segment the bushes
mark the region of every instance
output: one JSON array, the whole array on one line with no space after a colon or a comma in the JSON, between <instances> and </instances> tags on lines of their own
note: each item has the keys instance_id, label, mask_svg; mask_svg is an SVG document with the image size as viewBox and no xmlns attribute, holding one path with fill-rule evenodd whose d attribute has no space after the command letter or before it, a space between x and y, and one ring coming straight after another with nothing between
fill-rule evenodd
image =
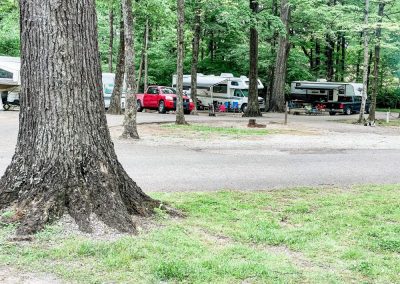
<instances>
[{"instance_id":1,"label":"bushes","mask_svg":"<svg viewBox=\"0 0 400 284\"><path fill-rule=\"evenodd\" d=\"M383 89L378 93L377 100L377 107L386 108L399 108L400 106L400 89L398 88L386 88L388 89Z\"/></svg>"}]
</instances>

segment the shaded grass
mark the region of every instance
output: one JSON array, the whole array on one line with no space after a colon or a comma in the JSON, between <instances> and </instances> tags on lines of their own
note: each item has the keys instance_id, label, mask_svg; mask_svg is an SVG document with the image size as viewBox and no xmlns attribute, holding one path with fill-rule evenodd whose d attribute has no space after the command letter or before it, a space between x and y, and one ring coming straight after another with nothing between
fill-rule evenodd
<instances>
[{"instance_id":1,"label":"shaded grass","mask_svg":"<svg viewBox=\"0 0 400 284\"><path fill-rule=\"evenodd\" d=\"M167 124L162 126L162 127L167 129L181 131L190 132L194 132L199 133L205 135L213 134L231 136L260 136L270 134L270 131L263 129L251 129L231 127L217 127L199 124L181 125L171 124Z\"/></svg>"},{"instance_id":2,"label":"shaded grass","mask_svg":"<svg viewBox=\"0 0 400 284\"><path fill-rule=\"evenodd\" d=\"M400 109L395 109L381 108L377 108L376 111L381 112L387 112L389 111L393 113L400 113Z\"/></svg>"},{"instance_id":3,"label":"shaded grass","mask_svg":"<svg viewBox=\"0 0 400 284\"><path fill-rule=\"evenodd\" d=\"M124 237L114 241L101 241L80 237L63 237L58 226L50 226L38 235L35 242L24 246L5 241L15 228L10 226L0 228L0 262L35 270L52 272L65 279L88 283L116 282L121 283L156 283L164 281L170 283L297 283L301 282L322 283L374 282L389 283L400 283L400 186L367 186L344 189L337 188L327 189L302 188L288 190L247 193L243 192L223 191L215 193L157 193L152 195L184 211L188 217L184 219L163 218L157 218L163 226L136 237Z\"/></svg>"}]
</instances>

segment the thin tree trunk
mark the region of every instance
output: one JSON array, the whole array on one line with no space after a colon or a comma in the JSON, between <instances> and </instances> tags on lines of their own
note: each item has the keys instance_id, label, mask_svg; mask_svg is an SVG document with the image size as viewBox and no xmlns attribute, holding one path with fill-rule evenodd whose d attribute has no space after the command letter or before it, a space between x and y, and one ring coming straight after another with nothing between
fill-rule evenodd
<instances>
[{"instance_id":1,"label":"thin tree trunk","mask_svg":"<svg viewBox=\"0 0 400 284\"><path fill-rule=\"evenodd\" d=\"M121 97L123 89L124 78L125 72L125 45L124 28L124 24L122 14L122 6L121 8L120 31L120 40L118 54L116 72L113 91L110 101L110 105L108 111L109 114L113 114L118 115L122 114L121 105Z\"/></svg>"},{"instance_id":2,"label":"thin tree trunk","mask_svg":"<svg viewBox=\"0 0 400 284\"><path fill-rule=\"evenodd\" d=\"M332 39L331 40L327 34L326 39L326 48L325 52L326 58L326 68L327 80L330 81L328 82L333 81L334 71L334 60L333 55L335 46L335 42Z\"/></svg>"},{"instance_id":3,"label":"thin tree trunk","mask_svg":"<svg viewBox=\"0 0 400 284\"><path fill-rule=\"evenodd\" d=\"M373 75L373 85L371 99L371 104L369 116L368 120L373 121L375 121L376 103L377 96L378 92L379 76L380 54L380 47L382 31L382 20L384 13L385 3L381 1L379 4L378 15L378 24L376 30L376 39L377 41L375 45L375 55Z\"/></svg>"},{"instance_id":4,"label":"thin tree trunk","mask_svg":"<svg viewBox=\"0 0 400 284\"><path fill-rule=\"evenodd\" d=\"M368 28L369 6L369 0L365 0L364 22L363 39L364 37L364 60L363 81L362 102L358 122L361 123L365 120L364 115L367 97L367 88L368 78L369 52L369 47Z\"/></svg>"},{"instance_id":5,"label":"thin tree trunk","mask_svg":"<svg viewBox=\"0 0 400 284\"><path fill-rule=\"evenodd\" d=\"M197 75L198 67L199 51L201 31L201 0L195 0L195 9L194 26L194 30L192 46L192 57L191 80L191 97L193 101L195 107L192 114L197 114Z\"/></svg>"},{"instance_id":6,"label":"thin tree trunk","mask_svg":"<svg viewBox=\"0 0 400 284\"><path fill-rule=\"evenodd\" d=\"M359 82L360 78L360 73L361 57L362 53L363 39L363 32L361 32L360 35L360 48L358 52L357 51L357 56L356 73L356 82Z\"/></svg>"},{"instance_id":7,"label":"thin tree trunk","mask_svg":"<svg viewBox=\"0 0 400 284\"><path fill-rule=\"evenodd\" d=\"M279 41L278 49L276 59L275 69L275 73L272 96L270 110L274 112L283 112L285 109L285 85L287 69L287 63L290 51L289 32L290 6L288 0L281 0L281 13L280 17L282 22L286 28L286 36L280 36Z\"/></svg>"},{"instance_id":8,"label":"thin tree trunk","mask_svg":"<svg viewBox=\"0 0 400 284\"><path fill-rule=\"evenodd\" d=\"M146 21L146 43L144 51L144 91L146 91L148 87L148 53L150 37L150 25L148 19Z\"/></svg>"},{"instance_id":9,"label":"thin tree trunk","mask_svg":"<svg viewBox=\"0 0 400 284\"><path fill-rule=\"evenodd\" d=\"M346 68L345 64L346 60L346 39L344 33L343 33L341 37L341 72L341 81L343 81L345 80L346 72Z\"/></svg>"},{"instance_id":10,"label":"thin tree trunk","mask_svg":"<svg viewBox=\"0 0 400 284\"><path fill-rule=\"evenodd\" d=\"M340 60L341 52L340 54L341 42L341 35L339 32L337 35L336 51L335 58L335 81L337 82L342 79L340 79L341 72L340 68L341 68L340 64Z\"/></svg>"},{"instance_id":11,"label":"thin tree trunk","mask_svg":"<svg viewBox=\"0 0 400 284\"><path fill-rule=\"evenodd\" d=\"M176 118L176 124L180 125L187 124L185 120L183 106L183 71L184 49L184 14L185 0L177 0L177 95Z\"/></svg>"},{"instance_id":12,"label":"thin tree trunk","mask_svg":"<svg viewBox=\"0 0 400 284\"><path fill-rule=\"evenodd\" d=\"M124 232L135 232L135 227L131 215L148 215L159 202L153 200L144 193L127 174L118 161L107 126L102 93L101 70L97 38L98 36L95 4L95 0L20 0L21 38L21 103L18 141L13 159L0 181L0 210L13 206L18 213L17 235L31 234L43 228L46 224L66 214L72 215L81 230L88 232L92 231L91 222L97 218L108 226Z\"/></svg>"},{"instance_id":13,"label":"thin tree trunk","mask_svg":"<svg viewBox=\"0 0 400 284\"><path fill-rule=\"evenodd\" d=\"M145 29L143 37L143 45L141 55L141 59L138 74L138 76L136 88L136 93L140 92L139 91L142 79L143 70L144 66L144 57L145 51L147 44L147 31L148 19L146 19Z\"/></svg>"},{"instance_id":14,"label":"thin tree trunk","mask_svg":"<svg viewBox=\"0 0 400 284\"><path fill-rule=\"evenodd\" d=\"M321 48L320 43L318 37L315 42L315 64L314 66L316 78L318 78L320 77L321 59Z\"/></svg>"},{"instance_id":15,"label":"thin tree trunk","mask_svg":"<svg viewBox=\"0 0 400 284\"><path fill-rule=\"evenodd\" d=\"M257 27L253 26L250 29L250 47L249 52L250 62L249 71L250 69L249 76L249 92L247 109L245 111L243 115L245 117L258 117L262 116L259 106L258 97L258 34ZM250 0L250 8L254 18L258 12L259 6L258 2L254 0Z\"/></svg>"},{"instance_id":16,"label":"thin tree trunk","mask_svg":"<svg viewBox=\"0 0 400 284\"><path fill-rule=\"evenodd\" d=\"M137 114L136 88L135 69L135 63L134 40L133 29L134 23L132 9L132 0L122 0L123 12L124 23L125 39L125 69L127 90L126 91L126 99L124 124L124 130L122 136L124 138L140 139L137 130L137 124L136 120Z\"/></svg>"},{"instance_id":17,"label":"thin tree trunk","mask_svg":"<svg viewBox=\"0 0 400 284\"><path fill-rule=\"evenodd\" d=\"M109 35L110 33L109 46L109 68L108 68L110 73L113 73L113 52L114 34L114 11L112 3L110 4L109 21L110 28Z\"/></svg>"}]
</instances>

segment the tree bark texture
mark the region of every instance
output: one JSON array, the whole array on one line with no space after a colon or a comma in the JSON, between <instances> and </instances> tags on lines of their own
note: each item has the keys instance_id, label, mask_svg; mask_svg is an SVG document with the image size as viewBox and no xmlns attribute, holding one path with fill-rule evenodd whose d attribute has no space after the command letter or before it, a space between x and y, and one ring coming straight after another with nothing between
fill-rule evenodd
<instances>
[{"instance_id":1,"label":"tree bark texture","mask_svg":"<svg viewBox=\"0 0 400 284\"><path fill-rule=\"evenodd\" d=\"M110 4L109 19L110 28L109 35L110 33L109 44L109 68L108 68L110 73L113 73L113 52L114 34L114 11L112 3Z\"/></svg>"},{"instance_id":2,"label":"tree bark texture","mask_svg":"<svg viewBox=\"0 0 400 284\"><path fill-rule=\"evenodd\" d=\"M184 14L185 0L177 0L177 59L177 95L176 118L176 124L182 125L183 124L187 124L185 120L183 106L183 71L184 49Z\"/></svg>"},{"instance_id":3,"label":"tree bark texture","mask_svg":"<svg viewBox=\"0 0 400 284\"><path fill-rule=\"evenodd\" d=\"M68 213L75 219L81 230L91 232L91 220L96 217L110 227L126 232L134 232L135 228L131 214L148 215L158 203L146 195L127 174L117 159L107 126L102 93L102 78L97 38L97 29L95 0L20 0L21 42L21 98L20 120L17 146L12 160L0 182L0 210L12 206L19 212L19 222L17 234L31 234L43 228L45 224Z\"/></svg>"},{"instance_id":4,"label":"tree bark texture","mask_svg":"<svg viewBox=\"0 0 400 284\"><path fill-rule=\"evenodd\" d=\"M122 0L123 14L124 23L125 45L125 63L126 85L126 94L125 115L123 124L124 128L122 138L139 139L139 135L137 129L137 124L136 120L137 114L137 108L136 89L135 62L134 39L133 30L134 22L132 8L132 0Z\"/></svg>"},{"instance_id":5,"label":"tree bark texture","mask_svg":"<svg viewBox=\"0 0 400 284\"><path fill-rule=\"evenodd\" d=\"M334 56L335 42L331 39L329 35L327 35L326 38L326 48L325 52L326 58L326 67L327 81L331 82L332 80L333 82L334 74Z\"/></svg>"},{"instance_id":6,"label":"tree bark texture","mask_svg":"<svg viewBox=\"0 0 400 284\"><path fill-rule=\"evenodd\" d=\"M246 109L243 115L245 117L258 117L262 116L259 106L258 99L258 32L256 26L251 26L250 29L249 56L250 60L249 73L249 89L248 104ZM250 9L254 17L258 11L259 7L258 2L254 0L250 0Z\"/></svg>"},{"instance_id":7,"label":"tree bark texture","mask_svg":"<svg viewBox=\"0 0 400 284\"><path fill-rule=\"evenodd\" d=\"M362 101L359 118L358 121L360 123L364 121L364 115L367 97L368 83L368 77L369 55L369 40L368 33L369 11L369 0L365 0L364 22L363 36L364 42L364 51L363 82Z\"/></svg>"},{"instance_id":8,"label":"tree bark texture","mask_svg":"<svg viewBox=\"0 0 400 284\"><path fill-rule=\"evenodd\" d=\"M373 121L375 121L376 103L378 91L379 77L380 54L381 39L382 33L382 19L384 15L385 2L381 2L379 3L378 14L378 23L375 34L376 34L375 54L374 61L373 80L373 84L371 98L371 104L369 116L368 120Z\"/></svg>"},{"instance_id":9,"label":"tree bark texture","mask_svg":"<svg viewBox=\"0 0 400 284\"><path fill-rule=\"evenodd\" d=\"M125 72L125 46L124 27L124 23L122 15L122 6L121 8L120 31L120 40L118 54L116 71L113 92L110 101L110 105L108 111L109 114L113 114L118 115L122 114L121 103L121 96L123 91L123 87Z\"/></svg>"},{"instance_id":10,"label":"tree bark texture","mask_svg":"<svg viewBox=\"0 0 400 284\"><path fill-rule=\"evenodd\" d=\"M195 14L194 21L192 49L192 56L191 79L191 97L194 103L195 109L194 107L193 113L197 115L197 76L199 56L199 51L201 31L201 6L200 0L195 0Z\"/></svg>"},{"instance_id":11,"label":"tree bark texture","mask_svg":"<svg viewBox=\"0 0 400 284\"><path fill-rule=\"evenodd\" d=\"M285 85L287 69L287 63L290 51L289 32L290 6L288 0L281 0L281 13L280 17L282 22L286 28L286 36L280 36L275 66L275 74L273 88L271 103L270 111L277 112L285 112Z\"/></svg>"}]
</instances>

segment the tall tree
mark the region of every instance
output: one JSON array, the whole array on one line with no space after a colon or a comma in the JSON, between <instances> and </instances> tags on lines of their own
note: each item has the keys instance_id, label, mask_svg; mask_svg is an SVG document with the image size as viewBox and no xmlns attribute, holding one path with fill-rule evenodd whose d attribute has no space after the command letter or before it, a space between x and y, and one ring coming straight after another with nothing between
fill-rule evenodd
<instances>
[{"instance_id":1,"label":"tall tree","mask_svg":"<svg viewBox=\"0 0 400 284\"><path fill-rule=\"evenodd\" d=\"M138 94L141 83L142 78L143 70L147 68L147 58L148 41L149 35L149 21L147 17L145 24L145 27L143 39L143 44L141 58L140 64L136 89L136 94L137 92ZM147 88L147 82L146 82L144 90L148 89ZM145 82L147 79L146 77Z\"/></svg>"},{"instance_id":2,"label":"tall tree","mask_svg":"<svg viewBox=\"0 0 400 284\"><path fill-rule=\"evenodd\" d=\"M136 94L135 61L134 41L133 26L134 24L132 8L132 0L122 0L123 15L124 23L125 45L125 63L126 85L126 99L124 124L124 129L122 137L126 138L139 139L139 135L137 129L137 107Z\"/></svg>"},{"instance_id":3,"label":"tall tree","mask_svg":"<svg viewBox=\"0 0 400 284\"><path fill-rule=\"evenodd\" d=\"M0 182L0 210L12 206L19 214L17 234L31 234L44 227L45 224L66 214L72 215L81 229L90 233L92 220L96 217L110 227L126 232L134 232L135 228L131 215L148 215L159 203L146 195L127 174L119 162L115 153L106 121L102 92L101 71L97 38L97 20L94 0L20 0L21 40L21 105L19 131L16 149L12 160Z\"/></svg>"},{"instance_id":4,"label":"tall tree","mask_svg":"<svg viewBox=\"0 0 400 284\"><path fill-rule=\"evenodd\" d=\"M182 125L183 124L187 124L185 120L184 114L183 103L183 71L184 49L184 14L185 0L177 0L177 95L176 118L176 124Z\"/></svg>"},{"instance_id":5,"label":"tall tree","mask_svg":"<svg viewBox=\"0 0 400 284\"><path fill-rule=\"evenodd\" d=\"M191 97L194 103L195 107L193 111L194 114L197 114L197 75L199 56L199 52L201 32L201 0L195 0L195 9L194 13L195 13L194 19L193 30L192 52L192 56L191 79Z\"/></svg>"},{"instance_id":6,"label":"tall tree","mask_svg":"<svg viewBox=\"0 0 400 284\"><path fill-rule=\"evenodd\" d=\"M371 105L368 120L373 121L375 121L376 103L378 91L379 77L380 54L381 45L382 27L382 22L384 14L385 2L381 0L379 3L378 14L378 23L375 34L376 36L376 40L374 56L373 84L371 98Z\"/></svg>"},{"instance_id":7,"label":"tall tree","mask_svg":"<svg viewBox=\"0 0 400 284\"><path fill-rule=\"evenodd\" d=\"M279 41L275 64L275 74L272 95L270 110L274 112L283 112L285 109L285 85L287 69L287 64L290 50L289 33L290 5L289 0L281 0L280 18L283 24L286 28L286 34L280 36Z\"/></svg>"},{"instance_id":8,"label":"tall tree","mask_svg":"<svg viewBox=\"0 0 400 284\"><path fill-rule=\"evenodd\" d=\"M109 16L109 23L110 27L109 34L109 72L112 73L113 71L113 52L114 34L114 11L113 2L112 0L110 1Z\"/></svg>"},{"instance_id":9,"label":"tall tree","mask_svg":"<svg viewBox=\"0 0 400 284\"><path fill-rule=\"evenodd\" d=\"M124 23L122 13L122 6L121 8L120 29L119 33L120 39L117 61L116 71L113 91L111 96L109 110L108 108L108 113L111 114L119 115L122 113L121 106L121 98L123 90L123 86L125 73L125 44L124 27Z\"/></svg>"},{"instance_id":10,"label":"tall tree","mask_svg":"<svg viewBox=\"0 0 400 284\"><path fill-rule=\"evenodd\" d=\"M368 73L369 59L369 39L368 34L369 12L369 0L365 0L364 21L363 37L364 41L364 47L363 45L364 50L363 79L362 103L361 105L359 118L357 122L361 123L365 120L364 115L367 97L368 83Z\"/></svg>"},{"instance_id":11,"label":"tall tree","mask_svg":"<svg viewBox=\"0 0 400 284\"><path fill-rule=\"evenodd\" d=\"M258 44L258 33L256 23L256 15L259 11L260 7L258 1L254 0L249 0L250 4L250 9L253 15L252 24L250 28L249 54L250 58L249 67L250 67L249 78L249 90L248 103L247 107L244 112L243 116L248 117L257 117L262 116L259 106L258 97Z\"/></svg>"}]
</instances>

